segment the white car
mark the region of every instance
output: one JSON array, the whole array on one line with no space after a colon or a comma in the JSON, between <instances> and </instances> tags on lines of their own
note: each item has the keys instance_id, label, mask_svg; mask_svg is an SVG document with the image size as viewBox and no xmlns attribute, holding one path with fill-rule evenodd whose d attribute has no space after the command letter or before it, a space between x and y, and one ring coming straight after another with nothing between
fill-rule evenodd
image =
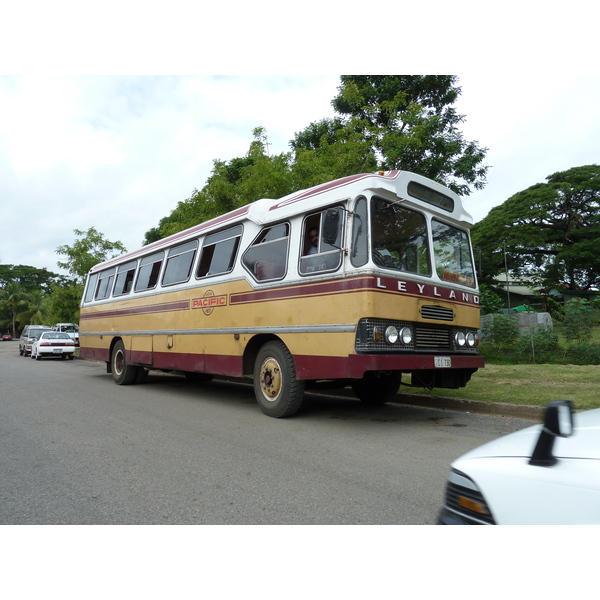
<instances>
[{"instance_id":1,"label":"white car","mask_svg":"<svg viewBox=\"0 0 600 600\"><path fill-rule=\"evenodd\" d=\"M573 414L571 400L558 400L547 406L543 425L536 425L500 438L470 451L453 462L447 482L445 504L437 522L441 524L600 524L600 408Z\"/></svg>"},{"instance_id":2,"label":"white car","mask_svg":"<svg viewBox=\"0 0 600 600\"><path fill-rule=\"evenodd\" d=\"M73 339L66 333L55 331L44 331L33 344L31 350L31 358L38 360L45 356L58 356L65 358L74 359L75 343Z\"/></svg>"}]
</instances>

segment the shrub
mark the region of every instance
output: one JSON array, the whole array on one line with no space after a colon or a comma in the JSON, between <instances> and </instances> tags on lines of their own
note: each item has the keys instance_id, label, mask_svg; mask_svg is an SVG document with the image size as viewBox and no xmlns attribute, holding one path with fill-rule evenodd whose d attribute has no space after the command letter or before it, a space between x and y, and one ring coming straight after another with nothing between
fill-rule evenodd
<instances>
[{"instance_id":1,"label":"shrub","mask_svg":"<svg viewBox=\"0 0 600 600\"><path fill-rule=\"evenodd\" d=\"M516 343L516 354L519 360L523 362L544 363L553 363L560 362L562 357L562 353L559 342L559 336L549 328L545 327L536 327L525 335L519 337Z\"/></svg>"},{"instance_id":2,"label":"shrub","mask_svg":"<svg viewBox=\"0 0 600 600\"><path fill-rule=\"evenodd\" d=\"M565 303L565 313L563 321L565 338L570 342L574 342L578 345L583 345L591 339L592 329L594 322L593 307L587 300L579 298L573 298Z\"/></svg>"},{"instance_id":3,"label":"shrub","mask_svg":"<svg viewBox=\"0 0 600 600\"><path fill-rule=\"evenodd\" d=\"M583 344L579 344L570 347L567 351L565 357L569 363L577 365L600 365L600 347Z\"/></svg>"}]
</instances>

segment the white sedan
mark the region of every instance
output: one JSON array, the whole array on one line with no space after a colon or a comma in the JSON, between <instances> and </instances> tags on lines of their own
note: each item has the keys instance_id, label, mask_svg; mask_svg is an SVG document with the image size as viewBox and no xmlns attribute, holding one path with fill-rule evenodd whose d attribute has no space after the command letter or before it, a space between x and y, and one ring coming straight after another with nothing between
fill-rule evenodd
<instances>
[{"instance_id":1,"label":"white sedan","mask_svg":"<svg viewBox=\"0 0 600 600\"><path fill-rule=\"evenodd\" d=\"M45 356L58 356L65 358L74 359L75 343L73 339L66 333L54 331L47 331L42 333L38 339L33 343L31 351L31 358L38 360Z\"/></svg>"},{"instance_id":2,"label":"white sedan","mask_svg":"<svg viewBox=\"0 0 600 600\"><path fill-rule=\"evenodd\" d=\"M543 425L536 425L503 437L472 450L453 462L447 482L445 504L437 520L441 524L600 524L600 408L574 414L570 400L561 400L548 404Z\"/></svg>"}]
</instances>

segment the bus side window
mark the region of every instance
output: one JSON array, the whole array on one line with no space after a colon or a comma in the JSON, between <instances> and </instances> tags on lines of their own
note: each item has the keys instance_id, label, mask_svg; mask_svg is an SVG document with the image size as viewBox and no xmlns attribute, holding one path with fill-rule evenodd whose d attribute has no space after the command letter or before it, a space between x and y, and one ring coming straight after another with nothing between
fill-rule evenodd
<instances>
[{"instance_id":1,"label":"bus side window","mask_svg":"<svg viewBox=\"0 0 600 600\"><path fill-rule=\"evenodd\" d=\"M244 265L250 272L254 278L260 281L280 279L285 276L288 250L289 230L289 225L286 223L270 227L262 230L253 243L244 254L242 261Z\"/></svg>"},{"instance_id":2,"label":"bus side window","mask_svg":"<svg viewBox=\"0 0 600 600\"><path fill-rule=\"evenodd\" d=\"M89 279L86 292L84 302L91 302L94 298L94 294L96 289L96 285L98 278L98 273L95 273L89 277Z\"/></svg>"},{"instance_id":3,"label":"bus side window","mask_svg":"<svg viewBox=\"0 0 600 600\"><path fill-rule=\"evenodd\" d=\"M193 263L198 245L197 240L194 240L169 249L165 270L162 281L163 286L171 285L188 281L190 277Z\"/></svg>"},{"instance_id":4,"label":"bus side window","mask_svg":"<svg viewBox=\"0 0 600 600\"><path fill-rule=\"evenodd\" d=\"M117 276L113 293L113 296L118 296L128 294L132 288L137 265L137 261L132 261L117 268Z\"/></svg>"},{"instance_id":5,"label":"bus side window","mask_svg":"<svg viewBox=\"0 0 600 600\"><path fill-rule=\"evenodd\" d=\"M196 276L199 278L219 274L223 274L232 271L237 253L242 233L242 227L241 225L210 235L206 236L203 242L201 254Z\"/></svg>"},{"instance_id":6,"label":"bus side window","mask_svg":"<svg viewBox=\"0 0 600 600\"><path fill-rule=\"evenodd\" d=\"M164 256L163 251L158 253L144 257L141 261L138 275L135 286L135 292L144 291L156 287Z\"/></svg>"},{"instance_id":7,"label":"bus side window","mask_svg":"<svg viewBox=\"0 0 600 600\"><path fill-rule=\"evenodd\" d=\"M331 245L324 242L321 235L323 227L323 220L326 213L324 211L309 216L304 220L302 256L300 262L299 270L301 274L311 274L315 272L329 271L336 270L341 265L341 252L338 246L342 245L343 233L342 224L344 220L340 220L340 224L335 245Z\"/></svg>"},{"instance_id":8,"label":"bus side window","mask_svg":"<svg viewBox=\"0 0 600 600\"><path fill-rule=\"evenodd\" d=\"M365 197L360 197L356 203L353 218L351 261L354 267L364 266L368 260L368 238L367 215L367 203Z\"/></svg>"},{"instance_id":9,"label":"bus side window","mask_svg":"<svg viewBox=\"0 0 600 600\"><path fill-rule=\"evenodd\" d=\"M104 299L109 297L112 289L112 285L114 278L115 268L108 270L100 273L95 298L97 300Z\"/></svg>"}]
</instances>

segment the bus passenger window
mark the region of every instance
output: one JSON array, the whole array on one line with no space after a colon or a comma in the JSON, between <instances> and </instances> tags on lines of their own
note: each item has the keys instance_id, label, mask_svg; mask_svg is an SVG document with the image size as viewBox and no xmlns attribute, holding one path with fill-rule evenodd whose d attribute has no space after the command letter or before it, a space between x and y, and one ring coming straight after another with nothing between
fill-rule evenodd
<instances>
[{"instance_id":1,"label":"bus passenger window","mask_svg":"<svg viewBox=\"0 0 600 600\"><path fill-rule=\"evenodd\" d=\"M117 268L117 276L113 293L113 296L118 296L128 294L131 290L133 286L133 282L137 265L137 261L132 261Z\"/></svg>"},{"instance_id":2,"label":"bus passenger window","mask_svg":"<svg viewBox=\"0 0 600 600\"><path fill-rule=\"evenodd\" d=\"M162 284L166 286L185 282L189 280L194 259L196 254L197 246L197 240L192 241L169 249L165 270L163 277Z\"/></svg>"},{"instance_id":3,"label":"bus passenger window","mask_svg":"<svg viewBox=\"0 0 600 600\"><path fill-rule=\"evenodd\" d=\"M336 270L341 265L341 252L338 246L342 245L343 233L342 226L343 220L340 220L340 224L335 245L331 245L324 242L321 236L323 221L326 212L320 212L307 217L304 222L304 231L302 253L299 269L301 274L311 274L315 272L328 271Z\"/></svg>"},{"instance_id":4,"label":"bus passenger window","mask_svg":"<svg viewBox=\"0 0 600 600\"><path fill-rule=\"evenodd\" d=\"M135 292L143 291L154 288L157 285L158 279L164 256L163 252L160 252L146 257L141 260L140 267L135 287Z\"/></svg>"},{"instance_id":5,"label":"bus passenger window","mask_svg":"<svg viewBox=\"0 0 600 600\"><path fill-rule=\"evenodd\" d=\"M98 279L98 273L95 273L89 277L89 279L84 301L86 302L91 302L94 298L94 293L96 289L96 283Z\"/></svg>"},{"instance_id":6,"label":"bus passenger window","mask_svg":"<svg viewBox=\"0 0 600 600\"><path fill-rule=\"evenodd\" d=\"M260 281L268 280L281 279L285 276L288 249L289 229L289 225L286 223L264 229L244 254L242 261L244 265L250 272L254 278Z\"/></svg>"},{"instance_id":7,"label":"bus passenger window","mask_svg":"<svg viewBox=\"0 0 600 600\"><path fill-rule=\"evenodd\" d=\"M110 296L115 270L111 269L100 273L99 278L95 299L97 300L104 299Z\"/></svg>"},{"instance_id":8,"label":"bus passenger window","mask_svg":"<svg viewBox=\"0 0 600 600\"><path fill-rule=\"evenodd\" d=\"M232 271L237 253L242 232L242 226L237 226L211 235L207 235L203 242L201 255L196 275L198 278L208 276L227 273Z\"/></svg>"}]
</instances>

